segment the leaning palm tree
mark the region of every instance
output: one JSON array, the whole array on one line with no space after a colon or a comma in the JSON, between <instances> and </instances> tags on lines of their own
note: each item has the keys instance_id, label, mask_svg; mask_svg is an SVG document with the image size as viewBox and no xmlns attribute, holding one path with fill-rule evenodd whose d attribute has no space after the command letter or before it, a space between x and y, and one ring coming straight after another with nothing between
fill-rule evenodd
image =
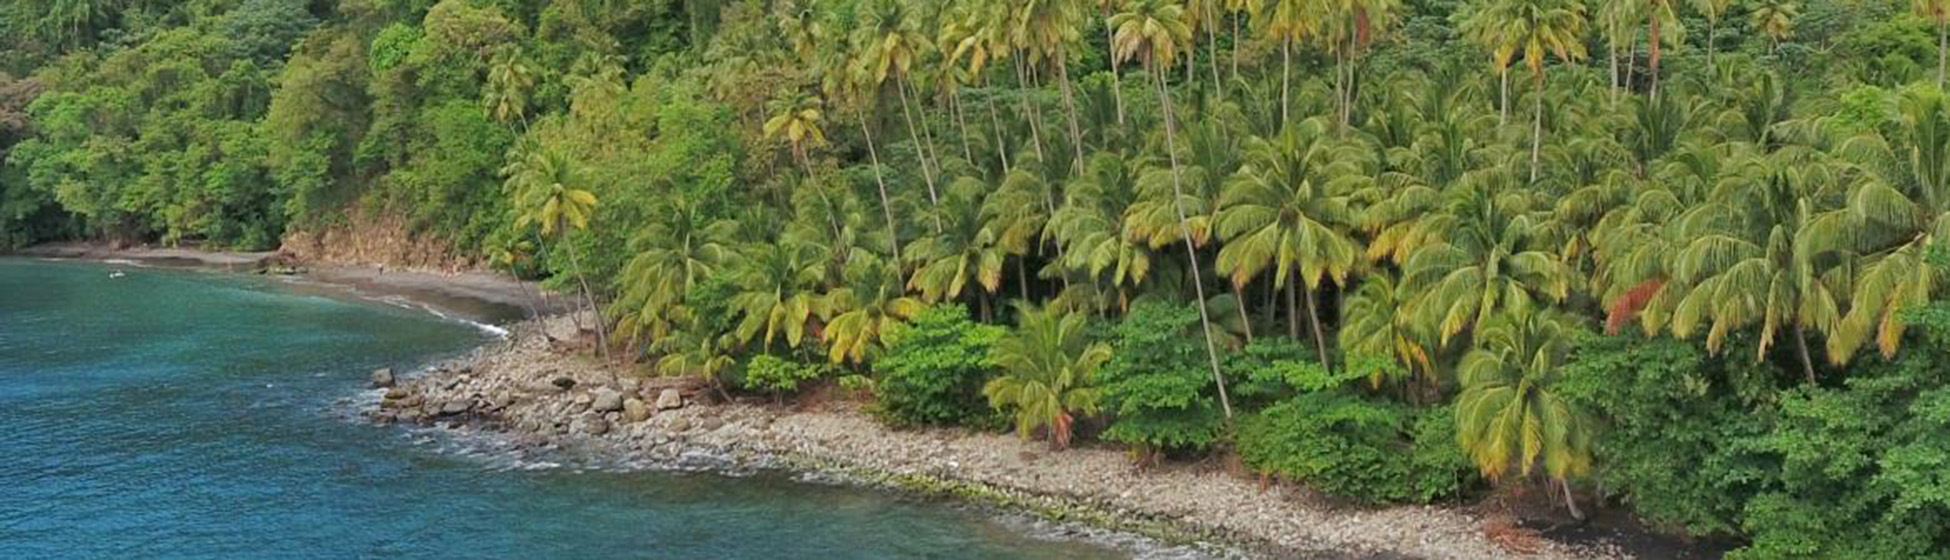
<instances>
[{"instance_id":1,"label":"leaning palm tree","mask_svg":"<svg viewBox=\"0 0 1950 560\"><path fill-rule=\"evenodd\" d=\"M991 318L990 295L999 289L1007 253L998 233L981 215L987 185L974 177L962 177L953 183L939 208L944 226L940 233L922 237L909 244L907 256L916 267L909 281L909 287L920 292L924 301L932 303L959 298L966 289L972 288L984 320Z\"/></svg>"},{"instance_id":2,"label":"leaning palm tree","mask_svg":"<svg viewBox=\"0 0 1950 560\"><path fill-rule=\"evenodd\" d=\"M1111 358L1111 348L1106 344L1089 340L1086 316L1051 307L1036 308L1027 304L1018 304L1019 326L997 341L991 351L992 360L1002 369L1002 375L988 382L983 391L994 408L1012 410L1018 434L1026 439L1039 428L1046 428L1052 449L1068 448L1076 414L1095 414L1098 409L1098 396L1092 378L1096 369Z\"/></svg>"},{"instance_id":3,"label":"leaning palm tree","mask_svg":"<svg viewBox=\"0 0 1950 560\"><path fill-rule=\"evenodd\" d=\"M543 238L554 237L567 254L586 308L596 313L594 295L582 270L575 246L562 243L571 231L586 229L598 203L594 194L584 188L568 157L555 149L530 149L522 160L509 166L508 187L512 190L518 210L517 229L538 226ZM608 350L607 327L604 320L598 315L596 323L599 346L606 356Z\"/></svg>"},{"instance_id":4,"label":"leaning palm tree","mask_svg":"<svg viewBox=\"0 0 1950 560\"><path fill-rule=\"evenodd\" d=\"M1227 419L1231 418L1232 413L1219 363L1196 250L1185 219L1182 179L1178 161L1175 126L1167 74L1181 45L1190 40L1190 29L1183 23L1182 6L1166 0L1132 0L1126 4L1127 11L1113 17L1113 26L1117 29L1113 46L1115 58L1121 60L1138 59L1153 79L1159 98L1165 132L1167 157L1171 167L1174 199L1173 205L1190 268L1192 283L1199 306L1209 363Z\"/></svg>"},{"instance_id":5,"label":"leaning palm tree","mask_svg":"<svg viewBox=\"0 0 1950 560\"><path fill-rule=\"evenodd\" d=\"M762 345L769 350L776 339L782 338L789 347L797 348L809 330L816 331L816 322L826 317L826 303L817 292L824 280L828 262L811 246L803 243L788 234L770 243L753 244L741 254L740 266L731 272L736 291L729 300L730 307L742 317L734 331L740 341L749 342L762 336Z\"/></svg>"},{"instance_id":6,"label":"leaning palm tree","mask_svg":"<svg viewBox=\"0 0 1950 560\"><path fill-rule=\"evenodd\" d=\"M1589 473L1594 437L1589 419L1557 392L1560 367L1566 362L1571 346L1570 336L1577 327L1573 319L1555 312L1524 307L1499 314L1486 324L1475 348L1465 355L1458 369L1463 389L1456 401L1457 442L1485 476L1495 481L1514 469L1526 477L1539 467L1561 486L1573 516L1582 518L1571 493L1568 478Z\"/></svg>"},{"instance_id":7,"label":"leaning palm tree","mask_svg":"<svg viewBox=\"0 0 1950 560\"><path fill-rule=\"evenodd\" d=\"M1271 271L1274 287L1288 289L1289 334L1298 339L1300 321L1293 292L1300 286L1306 289L1305 308L1320 361L1331 369L1326 339L1314 303L1324 279L1343 286L1364 252L1350 235L1355 219L1347 194L1347 181L1361 179L1364 157L1372 152L1356 145L1335 143L1328 131L1330 125L1318 118L1288 127L1279 137L1271 140L1255 138L1249 141L1247 163L1226 186L1215 221L1216 231L1226 242L1215 261L1219 272L1230 275L1235 286L1246 286L1262 272Z\"/></svg>"}]
</instances>

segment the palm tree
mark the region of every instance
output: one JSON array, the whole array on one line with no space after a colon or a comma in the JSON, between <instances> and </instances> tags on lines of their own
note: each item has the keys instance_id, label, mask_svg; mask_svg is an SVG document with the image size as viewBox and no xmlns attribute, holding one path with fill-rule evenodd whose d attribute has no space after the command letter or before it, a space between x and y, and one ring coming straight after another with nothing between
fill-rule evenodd
<instances>
[{"instance_id":1,"label":"palm tree","mask_svg":"<svg viewBox=\"0 0 1950 560\"><path fill-rule=\"evenodd\" d=\"M803 94L794 97L775 100L773 109L775 114L764 123L763 132L767 138L785 138L795 160L805 173L805 181L815 181L815 174L808 155L808 149L824 145L826 140L823 129L824 115L819 97ZM832 202L828 199L824 189L813 187L814 191L818 193L827 207L832 208ZM841 235L842 227L838 220L828 220L836 237Z\"/></svg>"},{"instance_id":2,"label":"palm tree","mask_svg":"<svg viewBox=\"0 0 1950 560\"><path fill-rule=\"evenodd\" d=\"M1679 19L1672 0L1646 0L1646 13L1648 32L1648 69L1650 76L1649 96L1656 99L1659 95L1661 79L1661 62L1665 36L1663 32L1664 26L1669 23L1676 27Z\"/></svg>"},{"instance_id":3,"label":"palm tree","mask_svg":"<svg viewBox=\"0 0 1950 560\"><path fill-rule=\"evenodd\" d=\"M1292 292L1304 283L1309 324L1321 362L1332 369L1325 337L1314 302L1325 278L1343 286L1363 251L1349 234L1355 218L1348 202L1346 180L1360 178L1367 151L1353 145L1336 145L1327 132L1328 125L1317 118L1287 128L1276 140L1254 138L1249 143L1247 165L1226 185L1216 220L1216 231L1226 243L1217 256L1217 271L1230 275L1235 286L1244 286L1270 267L1275 287L1288 289L1290 335L1299 338L1299 319Z\"/></svg>"},{"instance_id":4,"label":"palm tree","mask_svg":"<svg viewBox=\"0 0 1950 560\"><path fill-rule=\"evenodd\" d=\"M513 193L519 213L516 223L517 229L537 225L543 238L554 237L559 242L565 240L570 231L586 229L598 203L594 194L583 188L570 160L558 150L552 149L529 149L524 158L509 166L508 186ZM578 254L573 245L566 245L562 247L567 254L586 307L597 314L596 323L599 346L606 357L608 349L607 326L597 310L594 295L580 266Z\"/></svg>"},{"instance_id":5,"label":"palm tree","mask_svg":"<svg viewBox=\"0 0 1950 560\"><path fill-rule=\"evenodd\" d=\"M1770 39L1770 51L1778 53L1780 43L1792 35L1794 22L1800 15L1799 4L1789 0L1756 0L1751 16L1753 27Z\"/></svg>"},{"instance_id":6,"label":"palm tree","mask_svg":"<svg viewBox=\"0 0 1950 560\"><path fill-rule=\"evenodd\" d=\"M1558 302L1568 296L1573 272L1551 251L1540 221L1529 209L1531 204L1526 195L1508 187L1502 171L1475 172L1456 187L1444 212L1430 217L1421 225L1440 239L1414 252L1404 265L1404 283L1418 294L1415 306L1419 324L1437 332L1445 347L1454 335L1485 322L1502 310L1523 307L1539 301Z\"/></svg>"},{"instance_id":7,"label":"palm tree","mask_svg":"<svg viewBox=\"0 0 1950 560\"><path fill-rule=\"evenodd\" d=\"M905 296L899 270L895 264L883 261L872 253L860 252L847 261L844 273L844 286L829 293L824 306L835 315L822 333L829 348L829 357L835 364L849 359L858 364L864 364L873 354L885 333L921 311L924 305L920 300Z\"/></svg>"},{"instance_id":8,"label":"palm tree","mask_svg":"<svg viewBox=\"0 0 1950 560\"><path fill-rule=\"evenodd\" d=\"M1075 158L1073 162L1074 168L1080 173L1084 164L1083 145L1067 62L1068 46L1079 41L1079 29L1085 16L1079 0L1020 0L1014 3L1017 7L1012 35L1018 38L1017 45L1028 55L1028 62L1033 68L1046 60L1054 62Z\"/></svg>"},{"instance_id":9,"label":"palm tree","mask_svg":"<svg viewBox=\"0 0 1950 560\"><path fill-rule=\"evenodd\" d=\"M1107 344L1089 341L1086 316L1049 307L1040 308L1021 303L1018 307L1019 326L997 341L991 351L992 359L1004 373L986 384L983 391L994 408L1012 410L1019 436L1027 438L1038 428L1047 428L1051 447L1057 449L1068 448L1076 414L1095 414L1098 409L1098 397L1092 378L1096 369L1111 358L1111 349Z\"/></svg>"},{"instance_id":10,"label":"palm tree","mask_svg":"<svg viewBox=\"0 0 1950 560\"><path fill-rule=\"evenodd\" d=\"M1159 98L1167 141L1166 150L1171 169L1174 200L1173 205L1191 271L1191 280L1199 306L1209 362L1226 416L1230 420L1232 413L1212 334L1212 323L1204 294L1198 256L1185 218L1182 181L1177 157L1176 134L1167 74L1180 45L1190 40L1190 31L1183 22L1181 6L1166 0L1131 0L1126 4L1127 10L1113 19L1113 26L1117 28L1113 49L1115 57L1121 60L1138 59L1154 81Z\"/></svg>"},{"instance_id":11,"label":"palm tree","mask_svg":"<svg viewBox=\"0 0 1950 560\"><path fill-rule=\"evenodd\" d=\"M1560 367L1566 362L1570 349L1570 334L1577 328L1572 319L1549 311L1518 308L1496 316L1486 324L1475 348L1465 355L1458 370L1463 388L1456 401L1457 441L1485 476L1495 481L1514 468L1527 477L1541 464L1544 472L1560 484L1574 517L1582 518L1569 489L1568 478L1588 473L1591 466L1592 428L1584 415L1555 391Z\"/></svg>"},{"instance_id":12,"label":"palm tree","mask_svg":"<svg viewBox=\"0 0 1950 560\"><path fill-rule=\"evenodd\" d=\"M1950 60L1950 0L1913 0L1912 4L1913 10L1916 14L1927 19L1935 25L1938 32L1939 62L1937 74L1937 85L1940 89L1945 86L1946 66L1946 60Z\"/></svg>"},{"instance_id":13,"label":"palm tree","mask_svg":"<svg viewBox=\"0 0 1950 560\"><path fill-rule=\"evenodd\" d=\"M1425 336L1415 328L1410 308L1412 296L1393 276L1383 273L1365 276L1342 308L1341 327L1338 340L1339 347L1350 363L1358 363L1361 358L1385 358L1424 381L1423 388L1431 390L1439 388L1432 377L1435 372L1434 360ZM1371 385L1379 386L1385 369L1369 373Z\"/></svg>"},{"instance_id":14,"label":"palm tree","mask_svg":"<svg viewBox=\"0 0 1950 560\"><path fill-rule=\"evenodd\" d=\"M1733 0L1692 0L1695 10L1708 21L1708 29L1705 39L1708 52L1707 60L1709 72L1714 71L1717 67L1715 63L1717 47L1716 34L1720 20L1729 8Z\"/></svg>"},{"instance_id":15,"label":"palm tree","mask_svg":"<svg viewBox=\"0 0 1950 560\"><path fill-rule=\"evenodd\" d=\"M905 82L918 60L935 47L926 34L918 30L920 22L907 7L897 0L875 0L865 5L864 20L856 32L854 41L861 46L859 62L869 83L878 87L891 80L902 105L902 113L928 188L931 204L940 204L936 183L936 171L927 157L928 145L924 143L913 117Z\"/></svg>"},{"instance_id":16,"label":"palm tree","mask_svg":"<svg viewBox=\"0 0 1950 560\"><path fill-rule=\"evenodd\" d=\"M909 280L909 288L920 291L924 302L933 303L961 297L964 289L972 285L979 287L975 293L984 321L990 318L989 296L999 288L1007 254L999 242L999 235L981 216L987 185L972 177L962 177L949 186L948 195L939 208L944 229L939 233L917 239L909 245L908 257L917 267Z\"/></svg>"},{"instance_id":17,"label":"palm tree","mask_svg":"<svg viewBox=\"0 0 1950 560\"><path fill-rule=\"evenodd\" d=\"M669 334L676 319L672 316L692 286L712 275L730 260L731 253L725 244L729 236L729 221L713 222L704 208L694 200L681 196L671 198L648 213L653 220L632 238L630 248L635 254L626 263L617 280L618 296L610 309L617 317L617 334L634 339L644 337L654 340Z\"/></svg>"},{"instance_id":18,"label":"palm tree","mask_svg":"<svg viewBox=\"0 0 1950 560\"><path fill-rule=\"evenodd\" d=\"M817 292L824 280L828 262L811 247L786 234L770 243L754 243L740 254L740 265L731 274L736 291L729 301L730 307L742 317L734 332L741 341L748 342L762 334L764 347L769 351L775 339L782 337L789 347L798 347L810 327L826 316L826 305Z\"/></svg>"},{"instance_id":19,"label":"palm tree","mask_svg":"<svg viewBox=\"0 0 1950 560\"><path fill-rule=\"evenodd\" d=\"M1282 60L1280 107L1280 121L1285 122L1289 120L1291 79L1291 53L1294 44L1305 40L1317 32L1317 26L1322 19L1325 4L1310 0L1267 0L1250 4L1252 20L1260 33L1280 43Z\"/></svg>"},{"instance_id":20,"label":"palm tree","mask_svg":"<svg viewBox=\"0 0 1950 560\"><path fill-rule=\"evenodd\" d=\"M1117 294L1120 309L1129 303L1128 290L1142 284L1150 273L1151 255L1144 245L1125 234L1124 215L1138 198L1135 171L1123 158L1113 153L1097 152L1088 163L1086 173L1072 180L1065 188L1065 202L1051 218L1048 230L1066 248L1064 265L1071 269L1086 272L1095 280L1106 281Z\"/></svg>"},{"instance_id":21,"label":"palm tree","mask_svg":"<svg viewBox=\"0 0 1950 560\"><path fill-rule=\"evenodd\" d=\"M489 67L488 77L483 89L484 101L492 118L512 129L515 122L521 122L526 129L526 113L529 103L529 96L535 85L535 78L531 69L521 61L519 49L510 48L504 50Z\"/></svg>"},{"instance_id":22,"label":"palm tree","mask_svg":"<svg viewBox=\"0 0 1950 560\"><path fill-rule=\"evenodd\" d=\"M1492 35L1497 41L1494 55L1498 66L1507 68L1514 55L1521 53L1526 66L1531 71L1534 88L1534 108L1530 180L1537 181L1540 168L1543 106L1545 97L1544 84L1546 55L1554 55L1562 62L1573 62L1584 57L1583 37L1586 24L1584 6L1580 0L1499 0L1487 14L1494 29Z\"/></svg>"}]
</instances>

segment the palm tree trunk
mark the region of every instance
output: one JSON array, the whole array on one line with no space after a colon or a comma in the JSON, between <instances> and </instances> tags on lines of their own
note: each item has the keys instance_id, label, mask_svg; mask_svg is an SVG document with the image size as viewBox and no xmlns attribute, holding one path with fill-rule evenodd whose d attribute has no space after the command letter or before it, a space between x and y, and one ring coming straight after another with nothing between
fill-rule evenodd
<instances>
[{"instance_id":1,"label":"palm tree trunk","mask_svg":"<svg viewBox=\"0 0 1950 560\"><path fill-rule=\"evenodd\" d=\"M1191 268L1191 282L1195 290L1209 364L1226 418L1229 422L1233 415L1223 375L1220 370L1215 344L1211 330L1212 326L1202 284L1202 276L1197 255L1187 223L1182 201L1182 181L1175 149L1175 126L1172 114L1172 105L1165 76L1166 71L1153 66L1150 72L1155 80L1165 126L1168 158L1172 171L1174 193L1173 206L1179 225L1180 233Z\"/></svg>"},{"instance_id":2,"label":"palm tree trunk","mask_svg":"<svg viewBox=\"0 0 1950 560\"><path fill-rule=\"evenodd\" d=\"M1284 127L1289 118L1290 102L1290 96L1291 38L1282 41L1282 61L1280 110L1281 126Z\"/></svg>"},{"instance_id":3,"label":"palm tree trunk","mask_svg":"<svg viewBox=\"0 0 1950 560\"><path fill-rule=\"evenodd\" d=\"M1025 302L1031 301L1029 291L1029 283L1027 273L1028 264L1027 255L1018 256L1019 264L1017 268L1020 298Z\"/></svg>"},{"instance_id":4,"label":"palm tree trunk","mask_svg":"<svg viewBox=\"0 0 1950 560\"><path fill-rule=\"evenodd\" d=\"M607 334L607 328L595 301L594 296L579 265L579 259L572 245L565 245L565 249L569 255L573 272L583 293L583 298L587 307L594 314L593 321L598 336L599 355L606 361L609 357L608 352L609 348Z\"/></svg>"},{"instance_id":5,"label":"palm tree trunk","mask_svg":"<svg viewBox=\"0 0 1950 560\"><path fill-rule=\"evenodd\" d=\"M900 80L897 76L895 85L903 108L903 117L906 123L911 140L916 144L916 155L920 162L929 195L930 205L938 210L939 206L939 201L933 172L929 166L926 150L916 129L909 105L905 88L900 84ZM938 216L936 222L937 234L941 228Z\"/></svg>"},{"instance_id":6,"label":"palm tree trunk","mask_svg":"<svg viewBox=\"0 0 1950 560\"><path fill-rule=\"evenodd\" d=\"M1288 315L1289 337L1297 341L1300 339L1300 330L1301 318L1299 312L1299 308L1297 292L1297 282L1289 282L1286 288Z\"/></svg>"},{"instance_id":7,"label":"palm tree trunk","mask_svg":"<svg viewBox=\"0 0 1950 560\"><path fill-rule=\"evenodd\" d=\"M1067 114L1067 119L1075 157L1074 166L1075 172L1081 176L1084 170L1083 142L1081 137L1076 106L1073 99L1072 87L1067 71L1066 52L1060 48L1056 50L1058 77L1060 81L1060 88Z\"/></svg>"},{"instance_id":8,"label":"palm tree trunk","mask_svg":"<svg viewBox=\"0 0 1950 560\"><path fill-rule=\"evenodd\" d=\"M926 120L926 108L922 102L924 98L916 85L913 90L916 107L915 111L920 117L920 129L925 140L925 145L929 158L934 163L936 171L940 172L940 158L936 146L936 141L932 133L932 129Z\"/></svg>"},{"instance_id":9,"label":"palm tree trunk","mask_svg":"<svg viewBox=\"0 0 1950 560\"><path fill-rule=\"evenodd\" d=\"M1247 285L1233 284L1235 301L1245 336L1246 341L1249 345L1253 340L1253 335L1251 323L1251 318L1245 301L1247 297Z\"/></svg>"},{"instance_id":10,"label":"palm tree trunk","mask_svg":"<svg viewBox=\"0 0 1950 560\"><path fill-rule=\"evenodd\" d=\"M958 125L960 143L964 150L965 161L972 165L976 163L972 155L972 149L969 138L969 128L966 122L959 86L950 96L950 106Z\"/></svg>"},{"instance_id":11,"label":"palm tree trunk","mask_svg":"<svg viewBox=\"0 0 1950 560\"><path fill-rule=\"evenodd\" d=\"M1716 58L1716 47L1715 34L1717 30L1717 17L1709 18L1709 23L1708 34L1705 39L1708 47L1708 61L1709 73L1713 73L1717 71Z\"/></svg>"},{"instance_id":12,"label":"palm tree trunk","mask_svg":"<svg viewBox=\"0 0 1950 560\"><path fill-rule=\"evenodd\" d=\"M1232 31L1233 43L1230 50L1230 76L1234 81L1238 80L1238 73L1240 56L1239 49L1242 35L1240 34L1241 26L1241 16L1235 12L1232 19Z\"/></svg>"},{"instance_id":13,"label":"palm tree trunk","mask_svg":"<svg viewBox=\"0 0 1950 560\"><path fill-rule=\"evenodd\" d=\"M1817 381L1815 371L1813 367L1805 335L1805 330L1801 325L1796 325L1795 330L1795 336L1798 356L1801 362L1806 380L1812 387Z\"/></svg>"},{"instance_id":14,"label":"palm tree trunk","mask_svg":"<svg viewBox=\"0 0 1950 560\"><path fill-rule=\"evenodd\" d=\"M1121 93L1121 78L1116 57L1113 52L1109 64L1109 68L1113 77L1113 94L1115 102L1115 109L1117 122L1121 127L1125 122L1125 111ZM1111 24L1111 15L1106 7L1103 13L1104 28L1108 46L1115 45L1114 30Z\"/></svg>"},{"instance_id":15,"label":"palm tree trunk","mask_svg":"<svg viewBox=\"0 0 1950 560\"><path fill-rule=\"evenodd\" d=\"M1544 90L1544 72L1539 65L1537 70L1533 74L1535 95L1533 121L1533 139L1531 153L1530 181L1534 183L1538 178L1540 163L1542 125Z\"/></svg>"},{"instance_id":16,"label":"palm tree trunk","mask_svg":"<svg viewBox=\"0 0 1950 560\"><path fill-rule=\"evenodd\" d=\"M1941 89L1945 84L1946 59L1950 59L1950 21L1947 21L1943 14L1939 13L1937 17L1937 23L1939 39L1939 62L1937 76L1937 84Z\"/></svg>"},{"instance_id":17,"label":"palm tree trunk","mask_svg":"<svg viewBox=\"0 0 1950 560\"><path fill-rule=\"evenodd\" d=\"M1020 57L1012 57L1017 76L1019 89L1025 93L1019 99L1024 117L1028 122L1032 138L1032 143L1039 160L1046 160L1040 134L1041 118L1040 113L1035 104L1030 101L1027 92L1031 91L1034 87Z\"/></svg>"},{"instance_id":18,"label":"palm tree trunk","mask_svg":"<svg viewBox=\"0 0 1950 560\"><path fill-rule=\"evenodd\" d=\"M1216 26L1211 24L1217 22L1217 14L1212 12L1212 6L1209 2L1206 7L1208 17L1204 19L1209 22L1207 26L1209 68L1213 82L1215 94L1220 101L1224 101L1224 84L1220 76L1219 61L1217 54L1217 35Z\"/></svg>"},{"instance_id":19,"label":"palm tree trunk","mask_svg":"<svg viewBox=\"0 0 1950 560\"><path fill-rule=\"evenodd\" d=\"M1585 515L1577 506L1574 495L1567 479L1559 478L1558 482L1562 490L1566 505L1574 519L1581 520L1585 519Z\"/></svg>"},{"instance_id":20,"label":"palm tree trunk","mask_svg":"<svg viewBox=\"0 0 1950 560\"><path fill-rule=\"evenodd\" d=\"M995 105L992 87L990 93L984 100L991 120L991 126L996 142L995 149L1005 174L1012 170L1008 155L1010 147L1004 138L1002 126ZM984 79L985 85L988 80Z\"/></svg>"},{"instance_id":21,"label":"palm tree trunk","mask_svg":"<svg viewBox=\"0 0 1950 560\"><path fill-rule=\"evenodd\" d=\"M1324 330L1319 320L1315 299L1317 290L1309 287L1304 301L1312 333L1322 366L1329 371L1332 372L1332 363L1325 342Z\"/></svg>"},{"instance_id":22,"label":"palm tree trunk","mask_svg":"<svg viewBox=\"0 0 1950 560\"><path fill-rule=\"evenodd\" d=\"M1499 88L1499 126L1506 124L1508 119L1510 96L1509 92L1508 77L1509 73L1507 67L1498 68L1498 71L1500 83Z\"/></svg>"},{"instance_id":23,"label":"palm tree trunk","mask_svg":"<svg viewBox=\"0 0 1950 560\"><path fill-rule=\"evenodd\" d=\"M871 129L865 117L865 111L860 111L857 115L859 123L863 131L870 156L884 217L888 227L891 254L896 264L901 261L900 245L897 224L893 214L887 188L877 155L877 149L874 142ZM939 215L935 214L937 232L941 229Z\"/></svg>"},{"instance_id":24,"label":"palm tree trunk","mask_svg":"<svg viewBox=\"0 0 1950 560\"><path fill-rule=\"evenodd\" d=\"M1662 51L1661 46L1661 21L1659 17L1658 0L1654 0L1654 5L1649 16L1649 32L1648 36L1649 48L1649 57L1648 68L1650 75L1650 97L1655 99L1658 97L1660 80L1660 64Z\"/></svg>"}]
</instances>

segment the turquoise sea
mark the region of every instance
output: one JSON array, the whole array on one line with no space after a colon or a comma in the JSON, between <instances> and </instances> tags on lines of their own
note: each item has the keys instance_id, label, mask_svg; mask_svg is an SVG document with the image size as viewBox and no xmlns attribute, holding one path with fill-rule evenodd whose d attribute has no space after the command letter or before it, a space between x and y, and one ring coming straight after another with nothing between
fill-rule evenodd
<instances>
[{"instance_id":1,"label":"turquoise sea","mask_svg":"<svg viewBox=\"0 0 1950 560\"><path fill-rule=\"evenodd\" d=\"M105 264L0 259L0 559L77 558L697 558L952 558L956 559L1117 558L1131 554L1089 542L1049 537L1037 525L988 512L856 488L798 483L780 476L730 478L713 475L558 468L523 469L481 455L454 454L402 428L372 426L349 412L370 370L380 366L406 369L495 340L484 329L417 310L324 295L267 278Z\"/></svg>"}]
</instances>

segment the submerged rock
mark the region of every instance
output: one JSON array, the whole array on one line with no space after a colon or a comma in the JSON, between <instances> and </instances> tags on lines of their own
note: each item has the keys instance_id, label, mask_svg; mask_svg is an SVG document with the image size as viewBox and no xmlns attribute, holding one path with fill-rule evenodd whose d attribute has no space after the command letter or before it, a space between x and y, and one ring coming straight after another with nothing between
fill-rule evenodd
<instances>
[{"instance_id":1,"label":"submerged rock","mask_svg":"<svg viewBox=\"0 0 1950 560\"><path fill-rule=\"evenodd\" d=\"M395 386L396 382L395 376L391 368L380 368L372 372L371 377L371 386L375 388L390 388Z\"/></svg>"},{"instance_id":2,"label":"submerged rock","mask_svg":"<svg viewBox=\"0 0 1950 560\"><path fill-rule=\"evenodd\" d=\"M684 407L684 400L682 394L676 389L672 388L668 388L661 391L656 400L656 408L659 410L670 410Z\"/></svg>"}]
</instances>

